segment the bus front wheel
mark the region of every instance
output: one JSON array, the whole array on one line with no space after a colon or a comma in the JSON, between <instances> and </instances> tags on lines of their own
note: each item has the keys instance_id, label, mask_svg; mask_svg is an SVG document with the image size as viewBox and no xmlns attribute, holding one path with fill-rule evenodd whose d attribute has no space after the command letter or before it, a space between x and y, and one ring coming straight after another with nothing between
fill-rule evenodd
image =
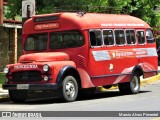
<instances>
[{"instance_id":1,"label":"bus front wheel","mask_svg":"<svg viewBox=\"0 0 160 120\"><path fill-rule=\"evenodd\" d=\"M134 74L133 75L130 81L126 83L120 83L118 86L121 93L126 94L135 94L139 93L140 89L140 76L136 73Z\"/></svg>"},{"instance_id":2,"label":"bus front wheel","mask_svg":"<svg viewBox=\"0 0 160 120\"><path fill-rule=\"evenodd\" d=\"M78 93L78 85L76 79L72 76L66 76L64 79L60 88L60 92L59 90L61 100L68 102L71 102L76 100Z\"/></svg>"}]
</instances>

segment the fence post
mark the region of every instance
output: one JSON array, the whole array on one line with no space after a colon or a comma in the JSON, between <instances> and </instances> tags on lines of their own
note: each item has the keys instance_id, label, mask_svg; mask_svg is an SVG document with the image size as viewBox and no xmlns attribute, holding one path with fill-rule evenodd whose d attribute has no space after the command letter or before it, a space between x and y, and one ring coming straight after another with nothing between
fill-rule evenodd
<instances>
[{"instance_id":1,"label":"fence post","mask_svg":"<svg viewBox=\"0 0 160 120\"><path fill-rule=\"evenodd\" d=\"M4 23L3 22L3 0L0 0L0 24Z\"/></svg>"},{"instance_id":2,"label":"fence post","mask_svg":"<svg viewBox=\"0 0 160 120\"><path fill-rule=\"evenodd\" d=\"M17 63L17 27L15 27L14 30L14 63Z\"/></svg>"}]
</instances>

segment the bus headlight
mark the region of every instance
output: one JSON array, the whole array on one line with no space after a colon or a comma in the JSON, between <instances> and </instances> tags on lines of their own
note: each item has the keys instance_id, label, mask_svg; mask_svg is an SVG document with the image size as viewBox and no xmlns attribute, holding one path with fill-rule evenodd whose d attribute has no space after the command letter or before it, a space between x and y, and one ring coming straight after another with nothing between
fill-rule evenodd
<instances>
[{"instance_id":1,"label":"bus headlight","mask_svg":"<svg viewBox=\"0 0 160 120\"><path fill-rule=\"evenodd\" d=\"M9 68L7 67L5 67L3 72L7 74L8 72L9 74Z\"/></svg>"},{"instance_id":2,"label":"bus headlight","mask_svg":"<svg viewBox=\"0 0 160 120\"><path fill-rule=\"evenodd\" d=\"M46 75L44 78L44 81L48 81L49 79L48 75L47 77Z\"/></svg>"},{"instance_id":3,"label":"bus headlight","mask_svg":"<svg viewBox=\"0 0 160 120\"><path fill-rule=\"evenodd\" d=\"M43 71L46 72L48 72L50 68L49 65L45 64L43 67Z\"/></svg>"}]
</instances>

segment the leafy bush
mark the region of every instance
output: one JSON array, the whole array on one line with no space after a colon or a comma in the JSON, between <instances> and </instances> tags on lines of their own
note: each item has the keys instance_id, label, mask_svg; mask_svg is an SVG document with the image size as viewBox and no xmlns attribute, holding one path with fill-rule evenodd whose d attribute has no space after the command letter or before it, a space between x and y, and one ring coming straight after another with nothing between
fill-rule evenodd
<instances>
[{"instance_id":1,"label":"leafy bush","mask_svg":"<svg viewBox=\"0 0 160 120\"><path fill-rule=\"evenodd\" d=\"M4 73L0 73L0 84L3 84L5 81L5 74Z\"/></svg>"}]
</instances>

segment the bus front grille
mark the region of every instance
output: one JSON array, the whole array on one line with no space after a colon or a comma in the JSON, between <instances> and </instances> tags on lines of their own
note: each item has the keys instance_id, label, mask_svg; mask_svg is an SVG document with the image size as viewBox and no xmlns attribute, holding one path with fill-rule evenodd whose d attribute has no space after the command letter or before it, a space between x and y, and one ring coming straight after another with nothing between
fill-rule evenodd
<instances>
[{"instance_id":1,"label":"bus front grille","mask_svg":"<svg viewBox=\"0 0 160 120\"><path fill-rule=\"evenodd\" d=\"M41 73L40 71L22 71L18 72L14 72L12 75L12 81L15 82L34 82L41 81L42 80Z\"/></svg>"}]
</instances>

